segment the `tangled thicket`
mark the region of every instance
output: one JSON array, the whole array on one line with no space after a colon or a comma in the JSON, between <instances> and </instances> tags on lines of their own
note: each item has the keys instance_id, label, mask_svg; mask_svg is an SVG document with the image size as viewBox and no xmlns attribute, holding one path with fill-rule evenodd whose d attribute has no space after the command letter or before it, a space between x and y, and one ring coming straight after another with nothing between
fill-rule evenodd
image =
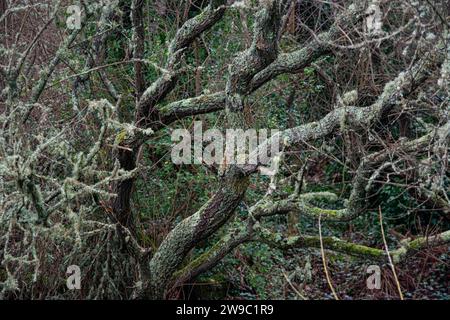
<instances>
[{"instance_id":1,"label":"tangled thicket","mask_svg":"<svg viewBox=\"0 0 450 320\"><path fill-rule=\"evenodd\" d=\"M76 4L82 13L80 28L67 28L69 1L5 1L0 8L0 297L45 299L154 298L183 298L187 287L201 277L212 279L222 271L221 281L230 283L242 270L232 264L246 252L257 263L261 245L282 256L271 270L289 269L289 255L311 258L312 252L319 253L325 267L328 254L349 264L364 260L394 269L397 264L414 259L414 254L436 248L448 254L450 206L449 146L450 124L450 63L449 2L444 0L297 1L293 0L237 1L216 0L178 1L162 0L80 1ZM260 164L176 165L170 161L170 134L174 128L192 128L193 120L201 120L205 127L223 129L273 128L281 130L263 143L279 142L283 150L272 158L274 171L268 177L260 174ZM299 278L297 271L280 277L291 293L290 297L305 298L304 274ZM78 265L82 271L82 290L68 290L65 284L69 265ZM392 273L400 291L405 284ZM338 298L330 280L327 288ZM387 238L389 250L380 240ZM251 291L260 284L253 280ZM240 290L246 286L241 276Z\"/></svg>"}]
</instances>

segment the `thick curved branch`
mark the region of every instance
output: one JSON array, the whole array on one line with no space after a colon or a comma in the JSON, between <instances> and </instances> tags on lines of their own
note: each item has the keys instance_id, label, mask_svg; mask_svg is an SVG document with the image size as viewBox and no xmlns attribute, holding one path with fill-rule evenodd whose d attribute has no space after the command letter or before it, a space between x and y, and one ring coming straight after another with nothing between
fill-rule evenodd
<instances>
[{"instance_id":1,"label":"thick curved branch","mask_svg":"<svg viewBox=\"0 0 450 320\"><path fill-rule=\"evenodd\" d=\"M152 297L163 297L173 274L178 268L186 255L199 241L205 239L220 228L224 223L228 221L243 198L249 184L249 176L244 174L235 166L228 166L219 189L215 194L198 212L179 223L166 237L151 260L149 265L152 275L149 287ZM241 55L236 58L230 69L230 76L227 86L227 104L230 108L227 117L230 121L232 126L237 124L234 120L241 122L237 114L242 110L241 106L235 104L237 98L246 83L241 82L241 76L245 78L250 77L256 72L266 66L276 58L278 45L279 15L279 1L269 1L258 13L258 17L255 23L252 46Z\"/></svg>"},{"instance_id":2,"label":"thick curved branch","mask_svg":"<svg viewBox=\"0 0 450 320\"><path fill-rule=\"evenodd\" d=\"M433 140L438 139L442 136L448 138L450 131L450 122L446 122L448 123L417 139L409 141L402 141L399 145L395 145L390 148L369 155L363 158L356 172L355 178L353 180L353 187L349 199L347 208L349 218L355 217L364 210L364 203L366 198L366 194L372 183L370 175L372 171L370 168L381 164L394 154L408 153L414 151L421 151L427 148L431 144ZM439 202L439 196L435 199ZM432 193L429 190L430 198ZM443 207L446 208L445 204Z\"/></svg>"},{"instance_id":3,"label":"thick curved branch","mask_svg":"<svg viewBox=\"0 0 450 320\"><path fill-rule=\"evenodd\" d=\"M185 22L171 43L169 49L169 56L164 73L142 93L136 107L135 122L136 127L147 128L152 123L159 123L159 121L149 121L148 117L151 115L154 119L159 120L159 114L155 110L155 106L169 94L174 88L179 76L182 71L176 68L176 64L184 50L190 45L195 38L218 22L225 12L225 0L211 0L209 6L201 13L197 16ZM133 178L119 182L115 188L117 196L112 205L115 214L120 222L131 229L133 229L133 218L130 213L130 202L133 185ZM119 148L117 157L122 168L126 170L133 170L136 166L136 157L139 151L142 141L139 139L125 139L120 143L123 148Z\"/></svg>"},{"instance_id":4,"label":"thick curved branch","mask_svg":"<svg viewBox=\"0 0 450 320\"><path fill-rule=\"evenodd\" d=\"M183 268L175 273L174 273L172 282L170 286L172 288L179 286L181 284L185 283L194 279L201 274L213 268L228 254L242 244L251 240L251 230L240 231L236 229L236 233L232 232L228 233L204 253L193 260Z\"/></svg>"},{"instance_id":5,"label":"thick curved branch","mask_svg":"<svg viewBox=\"0 0 450 320\"><path fill-rule=\"evenodd\" d=\"M336 133L341 127L342 120L345 119L348 126L354 129L362 128L366 129L370 127L380 119L383 114L392 110L400 99L404 98L413 93L418 86L431 76L435 70L439 69L444 60L444 55L441 49L442 44L440 43L425 56L414 64L409 70L402 72L394 79L385 85L384 90L375 103L367 107L344 106L338 107L319 120L296 127L281 131L259 145L255 151L256 155L251 155L256 159L263 159L264 154L270 145L279 141L288 147L294 145L316 140L330 135ZM241 169L245 172L249 173L256 172L259 164L254 165L241 165Z\"/></svg>"},{"instance_id":6,"label":"thick curved branch","mask_svg":"<svg viewBox=\"0 0 450 320\"><path fill-rule=\"evenodd\" d=\"M166 125L183 118L196 115L209 113L217 111L223 110L226 102L226 96L224 92L218 92L218 93L202 95L173 102L159 108L160 118L160 125ZM151 127L155 127L158 129L158 124L155 124Z\"/></svg>"},{"instance_id":7,"label":"thick curved branch","mask_svg":"<svg viewBox=\"0 0 450 320\"><path fill-rule=\"evenodd\" d=\"M297 73L325 54L331 52L329 48L323 44L317 41L313 41L300 49L289 53L282 53L274 60L271 56L265 63L258 66L263 60L258 58L254 64L249 63L255 55L259 57L259 52L255 44L248 51L237 58L232 65L239 64L245 66L244 70L240 71L232 68L231 72L233 81L229 81L228 97L232 91L250 93L255 91L266 83L274 79L276 76L287 73ZM187 117L196 115L224 110L226 101L227 91L221 91L213 94L207 94L192 98L185 99L173 102L167 105L157 107L157 115L154 120L144 124L150 126L154 129L158 129L174 121ZM342 32L339 25L340 23L344 26L350 26L360 20L362 10L356 6L350 6L348 10L338 18L336 22L329 30L318 35L318 39L334 39ZM162 95L166 90L157 91L157 88L162 87L161 82L152 89L148 88L148 97L154 99L154 101L147 100L140 103L142 105L147 104L154 105L161 100ZM171 83L171 79L175 77L171 74L167 72L165 81ZM274 53L278 49L274 47L270 50ZM274 35L279 31L275 30L271 34ZM244 71L248 73L248 76L243 75ZM237 87L241 83L239 91ZM247 81L241 79L251 79Z\"/></svg>"},{"instance_id":8,"label":"thick curved branch","mask_svg":"<svg viewBox=\"0 0 450 320\"><path fill-rule=\"evenodd\" d=\"M247 227L243 229L233 229L225 235L209 249L174 274L171 287L175 287L188 281L191 281L202 273L215 267L224 257L242 244L247 242L254 241L262 242L279 249L285 250L311 248L321 248L320 237L307 235L286 237L280 234L272 232L255 224L251 217L247 223ZM380 261L387 259L386 251L382 249L370 247L353 243L334 237L323 237L322 240L325 249L346 254L355 257ZM403 260L413 253L427 248L439 246L450 243L450 231L446 231L436 235L425 237L419 237L413 240L409 239L402 241L401 246L394 250L389 250L393 260L396 264Z\"/></svg>"},{"instance_id":9,"label":"thick curved branch","mask_svg":"<svg viewBox=\"0 0 450 320\"><path fill-rule=\"evenodd\" d=\"M281 26L281 18L284 13L280 11L279 2L274 0L268 2L264 8L258 11L254 27L252 43L250 47L235 58L229 68L229 76L226 87L227 103L227 108L234 112L243 110L243 98L250 93L249 83L255 75L273 62L278 56L279 35Z\"/></svg>"},{"instance_id":10,"label":"thick curved branch","mask_svg":"<svg viewBox=\"0 0 450 320\"><path fill-rule=\"evenodd\" d=\"M357 257L376 260L380 261L386 259L387 255L385 250L352 243L340 239L335 237L323 237L322 240L325 249L346 254ZM264 242L279 249L286 250L298 248L320 248L320 237L316 236L310 236L306 235L298 236L284 237L280 234L271 232L266 229L262 229L258 232L260 241ZM433 236L424 237L420 237L413 240L407 240L402 242L400 247L394 250L390 250L393 261L397 263L404 259L413 252L421 250L430 247L438 246L450 243L450 230Z\"/></svg>"},{"instance_id":11,"label":"thick curved branch","mask_svg":"<svg viewBox=\"0 0 450 320\"><path fill-rule=\"evenodd\" d=\"M180 72L176 67L183 52L191 45L194 40L204 32L209 29L221 19L225 12L225 0L211 0L207 8L198 15L188 20L183 25L177 32L169 47L169 57L165 68L167 71L161 76L149 87L143 93L137 105L136 119L136 123L141 126L145 126L146 118L153 112L156 105L172 91L178 79Z\"/></svg>"},{"instance_id":12,"label":"thick curved branch","mask_svg":"<svg viewBox=\"0 0 450 320\"><path fill-rule=\"evenodd\" d=\"M249 183L249 179L237 170L231 170L222 182L220 188L210 200L199 210L194 214L185 219L174 227L161 244L149 264L149 269L152 275L150 283L148 287L148 294L155 298L159 298L163 297L173 274L182 262L187 253L200 241L207 238L216 231L228 220L242 200Z\"/></svg>"},{"instance_id":13,"label":"thick curved branch","mask_svg":"<svg viewBox=\"0 0 450 320\"><path fill-rule=\"evenodd\" d=\"M363 12L362 6L363 4L357 1L355 4L349 6L342 14L337 17L337 21L332 25L328 31L320 33L315 39L300 49L289 53L280 54L276 60L260 72L255 75L250 84L251 92L256 90L269 81L282 74L291 73L297 73L322 56L331 53L332 46L330 44L342 34L342 29L356 25L363 17L361 13Z\"/></svg>"}]
</instances>

